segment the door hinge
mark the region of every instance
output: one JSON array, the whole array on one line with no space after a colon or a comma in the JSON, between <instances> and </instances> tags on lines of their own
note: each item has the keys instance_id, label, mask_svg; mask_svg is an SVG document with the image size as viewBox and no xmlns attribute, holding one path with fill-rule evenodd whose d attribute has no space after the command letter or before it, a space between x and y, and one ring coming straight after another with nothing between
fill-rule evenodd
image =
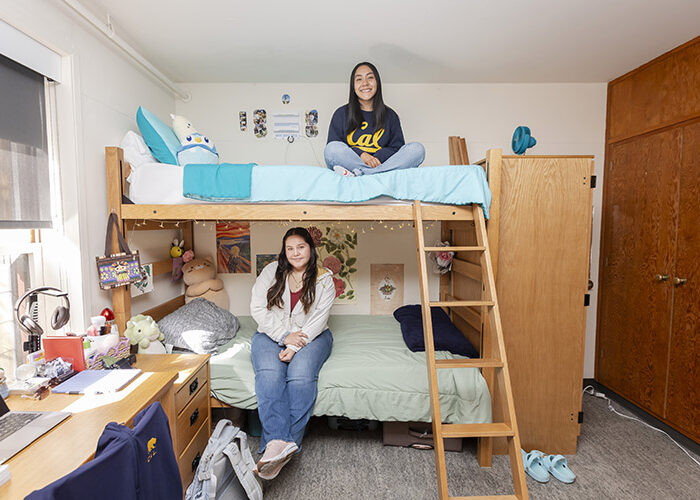
<instances>
[{"instance_id":1,"label":"door hinge","mask_svg":"<svg viewBox=\"0 0 700 500\"><path fill-rule=\"evenodd\" d=\"M595 188L597 183L597 177L596 175L592 175L590 181L590 185L591 189Z\"/></svg>"},{"instance_id":2,"label":"door hinge","mask_svg":"<svg viewBox=\"0 0 700 500\"><path fill-rule=\"evenodd\" d=\"M578 412L578 422L579 424L583 423L584 415L583 411L579 411L581 412Z\"/></svg>"},{"instance_id":3,"label":"door hinge","mask_svg":"<svg viewBox=\"0 0 700 500\"><path fill-rule=\"evenodd\" d=\"M590 304L590 294L585 294L584 297L584 307L588 307Z\"/></svg>"}]
</instances>

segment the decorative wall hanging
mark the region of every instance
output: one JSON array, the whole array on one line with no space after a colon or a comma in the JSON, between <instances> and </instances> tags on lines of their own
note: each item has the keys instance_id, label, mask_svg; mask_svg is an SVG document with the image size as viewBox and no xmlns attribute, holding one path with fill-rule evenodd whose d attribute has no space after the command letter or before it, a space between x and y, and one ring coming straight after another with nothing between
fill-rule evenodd
<instances>
[{"instance_id":1,"label":"decorative wall hanging","mask_svg":"<svg viewBox=\"0 0 700 500\"><path fill-rule=\"evenodd\" d=\"M305 132L307 137L314 137L318 136L318 112L316 109L312 109L305 112Z\"/></svg>"},{"instance_id":2,"label":"decorative wall hanging","mask_svg":"<svg viewBox=\"0 0 700 500\"><path fill-rule=\"evenodd\" d=\"M370 264L370 315L391 315L395 309L403 305L404 289L404 264Z\"/></svg>"},{"instance_id":3,"label":"decorative wall hanging","mask_svg":"<svg viewBox=\"0 0 700 500\"><path fill-rule=\"evenodd\" d=\"M251 273L250 222L228 222L226 223L216 223L217 273Z\"/></svg>"},{"instance_id":4,"label":"decorative wall hanging","mask_svg":"<svg viewBox=\"0 0 700 500\"><path fill-rule=\"evenodd\" d=\"M245 111L240 111L239 114L239 122L240 130L242 131L246 131L247 127L247 112Z\"/></svg>"},{"instance_id":5,"label":"decorative wall hanging","mask_svg":"<svg viewBox=\"0 0 700 500\"><path fill-rule=\"evenodd\" d=\"M283 94L282 97L282 103L285 104L289 104L291 100L291 98L289 94Z\"/></svg>"},{"instance_id":6,"label":"decorative wall hanging","mask_svg":"<svg viewBox=\"0 0 700 500\"><path fill-rule=\"evenodd\" d=\"M255 109L254 112L254 133L256 137L261 138L267 136L267 112L263 109Z\"/></svg>"},{"instance_id":7,"label":"decorative wall hanging","mask_svg":"<svg viewBox=\"0 0 700 500\"><path fill-rule=\"evenodd\" d=\"M330 269L333 273L333 279L336 289L336 304L344 304L353 303L357 300L354 289L357 270L357 234L353 228L343 229L325 225L307 227L314 241L318 254L319 261L323 267Z\"/></svg>"},{"instance_id":8,"label":"decorative wall hanging","mask_svg":"<svg viewBox=\"0 0 700 500\"><path fill-rule=\"evenodd\" d=\"M142 280L144 277L141 270L139 253L138 250L131 252L124 238L118 223L117 215L113 211L108 218L106 235L105 252L104 256L96 258L97 269L100 289L109 289L130 284ZM120 253L114 254L109 253L112 246L112 226L116 229Z\"/></svg>"}]
</instances>

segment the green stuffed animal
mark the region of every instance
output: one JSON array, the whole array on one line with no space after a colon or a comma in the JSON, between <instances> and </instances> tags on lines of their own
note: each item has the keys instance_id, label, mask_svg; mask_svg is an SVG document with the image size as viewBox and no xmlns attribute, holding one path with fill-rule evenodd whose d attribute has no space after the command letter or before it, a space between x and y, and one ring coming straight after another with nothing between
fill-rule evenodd
<instances>
[{"instance_id":1,"label":"green stuffed animal","mask_svg":"<svg viewBox=\"0 0 700 500\"><path fill-rule=\"evenodd\" d=\"M129 338L131 345L139 345L138 353L155 354L166 354L165 346L160 342L165 339L157 324L150 316L140 314L132 317L128 322L124 335Z\"/></svg>"}]
</instances>

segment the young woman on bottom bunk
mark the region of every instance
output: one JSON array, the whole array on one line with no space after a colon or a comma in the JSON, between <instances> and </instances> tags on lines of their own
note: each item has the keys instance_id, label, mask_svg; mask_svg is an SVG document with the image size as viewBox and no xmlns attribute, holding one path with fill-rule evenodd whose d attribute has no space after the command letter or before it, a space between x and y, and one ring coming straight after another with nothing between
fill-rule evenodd
<instances>
[{"instance_id":1,"label":"young woman on bottom bunk","mask_svg":"<svg viewBox=\"0 0 700 500\"><path fill-rule=\"evenodd\" d=\"M277 261L265 266L252 289L251 314L259 326L251 345L258 410L262 427L260 450L263 454L256 467L257 475L264 479L273 479L301 446L302 438L316 401L318 373L331 352L332 336L326 323L336 294L331 271L317 266L317 255L312 237L305 228L297 227L287 231L282 240L282 248Z\"/></svg>"},{"instance_id":2,"label":"young woman on bottom bunk","mask_svg":"<svg viewBox=\"0 0 700 500\"><path fill-rule=\"evenodd\" d=\"M349 102L335 111L330 123L327 143L324 153L325 160L328 167L341 175L352 176L375 174L392 170L417 167L423 162L425 154L424 146L417 142L405 144L404 138L399 118L395 111L384 104L380 75L375 66L368 62L361 62L353 68L350 79Z\"/></svg>"}]
</instances>

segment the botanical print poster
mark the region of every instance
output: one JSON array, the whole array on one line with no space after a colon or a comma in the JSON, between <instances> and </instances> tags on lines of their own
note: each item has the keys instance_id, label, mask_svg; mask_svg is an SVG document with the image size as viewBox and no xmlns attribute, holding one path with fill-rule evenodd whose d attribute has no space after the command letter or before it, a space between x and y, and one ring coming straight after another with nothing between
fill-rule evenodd
<instances>
[{"instance_id":1,"label":"botanical print poster","mask_svg":"<svg viewBox=\"0 0 700 500\"><path fill-rule=\"evenodd\" d=\"M403 305L404 283L404 264L370 264L370 315L388 315L393 313L395 309Z\"/></svg>"},{"instance_id":2,"label":"botanical print poster","mask_svg":"<svg viewBox=\"0 0 700 500\"><path fill-rule=\"evenodd\" d=\"M263 269L269 264L277 260L278 254L256 254L256 276L259 276Z\"/></svg>"},{"instance_id":3,"label":"botanical print poster","mask_svg":"<svg viewBox=\"0 0 700 500\"><path fill-rule=\"evenodd\" d=\"M356 302L355 285L357 274L357 232L352 228L337 228L326 225L320 224L308 228L317 250L320 265L333 271L333 279L336 290L336 304L347 304Z\"/></svg>"},{"instance_id":4,"label":"botanical print poster","mask_svg":"<svg viewBox=\"0 0 700 500\"><path fill-rule=\"evenodd\" d=\"M217 273L251 273L250 222L229 222L227 223L216 223Z\"/></svg>"}]
</instances>

